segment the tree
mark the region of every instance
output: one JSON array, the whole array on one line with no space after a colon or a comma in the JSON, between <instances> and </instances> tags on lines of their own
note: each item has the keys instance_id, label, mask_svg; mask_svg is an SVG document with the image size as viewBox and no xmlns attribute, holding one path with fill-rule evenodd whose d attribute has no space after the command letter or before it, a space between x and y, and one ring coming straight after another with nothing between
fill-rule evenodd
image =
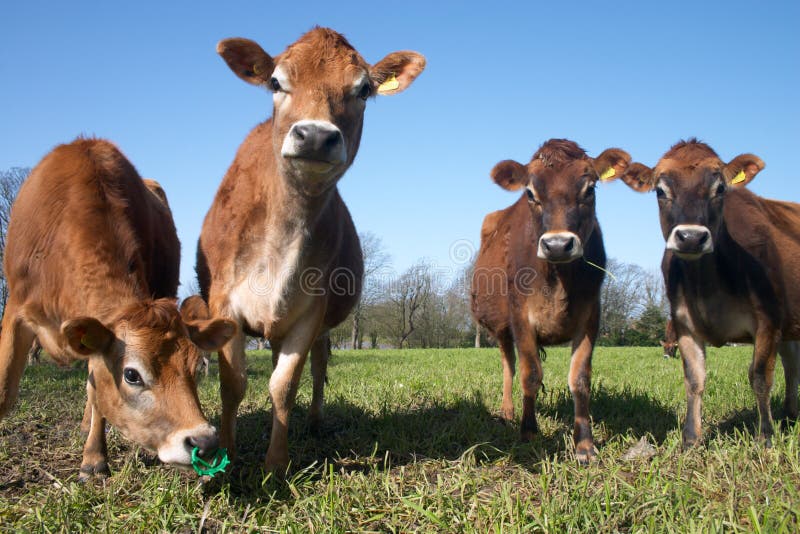
<instances>
[{"instance_id":1,"label":"tree","mask_svg":"<svg viewBox=\"0 0 800 534\"><path fill-rule=\"evenodd\" d=\"M363 325L365 318L365 311L374 306L380 298L382 291L382 274L386 273L389 268L391 260L380 238L370 232L364 232L359 234L364 262L364 273L362 294L356 306L351 314L351 331L350 336L352 349L361 349L363 345Z\"/></svg>"},{"instance_id":2,"label":"tree","mask_svg":"<svg viewBox=\"0 0 800 534\"><path fill-rule=\"evenodd\" d=\"M607 275L601 289L601 309L599 343L611 345L626 345L625 335L632 321L642 310L642 283L646 275L645 271L637 265L624 263L614 259L608 259L606 270L611 274Z\"/></svg>"},{"instance_id":3,"label":"tree","mask_svg":"<svg viewBox=\"0 0 800 534\"><path fill-rule=\"evenodd\" d=\"M0 264L4 263L4 258L6 239L11 210L12 206L22 184L30 173L30 168L13 167L5 171L0 171ZM0 317L2 317L8 296L8 289L6 281L4 269L0 269Z\"/></svg>"},{"instance_id":4,"label":"tree","mask_svg":"<svg viewBox=\"0 0 800 534\"><path fill-rule=\"evenodd\" d=\"M416 330L421 312L431 297L433 288L433 278L431 274L431 267L426 263L421 261L411 267L395 280L383 285L385 296L375 308L375 317L386 336L393 340L398 348L402 348L406 345L409 338Z\"/></svg>"}]
</instances>

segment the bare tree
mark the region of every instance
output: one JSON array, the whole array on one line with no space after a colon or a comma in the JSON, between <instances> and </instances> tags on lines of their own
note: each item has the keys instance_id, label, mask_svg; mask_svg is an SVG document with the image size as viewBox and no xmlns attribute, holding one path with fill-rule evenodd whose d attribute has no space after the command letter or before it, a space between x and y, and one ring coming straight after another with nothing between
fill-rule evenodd
<instances>
[{"instance_id":1,"label":"bare tree","mask_svg":"<svg viewBox=\"0 0 800 534\"><path fill-rule=\"evenodd\" d=\"M361 349L363 345L363 324L365 317L365 311L376 304L381 297L383 284L381 278L381 273L386 273L390 266L391 259L379 237L370 232L363 232L359 234L364 262L364 279L362 293L359 301L351 314L351 345L353 349Z\"/></svg>"},{"instance_id":2,"label":"bare tree","mask_svg":"<svg viewBox=\"0 0 800 534\"><path fill-rule=\"evenodd\" d=\"M430 266L424 262L419 262L411 267L395 280L384 285L384 298L379 305L375 307L375 318L380 324L385 335L396 342L398 349L406 346L408 338L416 330L421 311L431 297L433 285L433 279Z\"/></svg>"},{"instance_id":3,"label":"bare tree","mask_svg":"<svg viewBox=\"0 0 800 534\"><path fill-rule=\"evenodd\" d=\"M0 264L4 262L4 257L6 238L12 205L22 184L30 173L30 168L13 167L5 171L0 171ZM8 290L4 270L0 268L0 318L4 310L8 295Z\"/></svg>"},{"instance_id":4,"label":"bare tree","mask_svg":"<svg viewBox=\"0 0 800 534\"><path fill-rule=\"evenodd\" d=\"M611 274L606 276L601 292L601 305L600 336L603 341L614 345L625 344L625 333L634 318L643 311L646 305L645 300L644 282L648 274L638 265L625 263L614 259L608 259L606 270Z\"/></svg>"}]
</instances>

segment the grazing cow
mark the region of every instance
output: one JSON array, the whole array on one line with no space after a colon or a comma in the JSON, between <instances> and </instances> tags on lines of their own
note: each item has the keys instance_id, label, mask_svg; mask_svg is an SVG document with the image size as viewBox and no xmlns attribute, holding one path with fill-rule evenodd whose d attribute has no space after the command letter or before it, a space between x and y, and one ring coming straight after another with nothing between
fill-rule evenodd
<instances>
[{"instance_id":1,"label":"grazing cow","mask_svg":"<svg viewBox=\"0 0 800 534\"><path fill-rule=\"evenodd\" d=\"M424 68L425 58L414 52L394 52L370 67L343 36L329 29L314 28L273 59L253 41L237 38L222 40L216 49L234 73L246 82L269 89L273 94L273 117L255 127L242 144L219 189L204 222L198 247L197 272L202 293L214 314L234 319L243 329L219 354L222 406L220 438L231 454L235 449L235 417L246 388L245 359L245 333L269 339L276 363L269 385L274 420L266 460L267 469L282 473L288 465L287 424L301 374L310 349L313 392L310 414L314 426L320 422L327 357L329 329L343 321L359 298L363 266L359 241L349 213L335 185L354 160L360 143L365 105L369 96L396 94L406 89Z\"/></svg>"},{"instance_id":2,"label":"grazing cow","mask_svg":"<svg viewBox=\"0 0 800 534\"><path fill-rule=\"evenodd\" d=\"M57 147L40 162L22 186L11 212L4 262L9 291L0 340L0 418L9 411L16 398L27 352L35 336L52 357L63 364L79 358L89 361L86 419L89 429L81 469L81 478L108 475L105 429L106 419L125 436L157 454L164 463L189 464L194 446L203 454L217 450L218 435L202 414L193 376L200 349L214 350L232 338L237 326L229 320L182 320L173 297L177 289L180 247L169 208L148 190L134 168L115 146L104 140L82 139Z\"/></svg>"},{"instance_id":3,"label":"grazing cow","mask_svg":"<svg viewBox=\"0 0 800 534\"><path fill-rule=\"evenodd\" d=\"M677 351L678 347L677 338L672 320L668 319L665 326L665 339L660 342L664 352L664 358L675 358L677 355Z\"/></svg>"},{"instance_id":4,"label":"grazing cow","mask_svg":"<svg viewBox=\"0 0 800 534\"><path fill-rule=\"evenodd\" d=\"M769 402L777 351L782 355L786 383L785 412L791 418L798 418L798 384L800 380L800 348L790 340L800 340L800 204L760 198L745 187L764 167L762 160L753 154L743 154L726 163L707 145L693 139L675 144L652 169L636 162L621 178L632 188L641 192L656 190L661 226L666 245L662 268L683 363L687 396L687 414L683 430L683 446L692 446L700 440L702 396L705 388L705 344L720 346L728 342L754 342L753 358L749 371L749 379L756 398L760 422L760 433L769 445L773 429Z\"/></svg>"},{"instance_id":5,"label":"grazing cow","mask_svg":"<svg viewBox=\"0 0 800 534\"><path fill-rule=\"evenodd\" d=\"M601 286L606 258L600 228L595 213L595 187L598 180L624 172L630 159L624 151L611 148L593 160L573 141L553 139L543 144L527 165L508 160L498 163L491 172L492 180L508 191L524 190L524 194L512 206L486 216L481 232L481 247L476 261L471 294L472 313L477 322L499 341L504 373L502 413L506 420L513 420L512 382L515 369L514 343L519 353L523 404L521 438L527 442L538 430L535 413L536 398L543 378L540 354L544 346L572 341L572 356L568 380L575 408L574 437L577 459L588 462L595 454L589 416L589 401L592 351L598 331Z\"/></svg>"}]
</instances>

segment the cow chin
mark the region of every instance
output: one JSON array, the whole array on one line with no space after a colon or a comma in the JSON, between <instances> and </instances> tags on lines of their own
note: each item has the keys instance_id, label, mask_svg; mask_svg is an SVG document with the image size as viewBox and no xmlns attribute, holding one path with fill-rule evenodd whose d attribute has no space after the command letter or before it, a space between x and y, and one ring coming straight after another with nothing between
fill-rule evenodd
<instances>
[{"instance_id":1,"label":"cow chin","mask_svg":"<svg viewBox=\"0 0 800 534\"><path fill-rule=\"evenodd\" d=\"M287 166L288 173L295 188L301 191L308 196L318 196L332 188L343 174L345 169L344 163L318 161L299 158L285 158Z\"/></svg>"}]
</instances>

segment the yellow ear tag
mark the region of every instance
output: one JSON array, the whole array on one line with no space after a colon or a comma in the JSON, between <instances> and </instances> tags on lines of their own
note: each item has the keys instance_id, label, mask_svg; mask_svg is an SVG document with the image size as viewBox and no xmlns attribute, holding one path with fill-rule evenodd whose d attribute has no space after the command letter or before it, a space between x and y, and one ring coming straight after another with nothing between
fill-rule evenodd
<instances>
[{"instance_id":1,"label":"yellow ear tag","mask_svg":"<svg viewBox=\"0 0 800 534\"><path fill-rule=\"evenodd\" d=\"M611 178L615 176L615 169L612 167L610 167L600 175L600 180L603 181L609 180Z\"/></svg>"},{"instance_id":2,"label":"yellow ear tag","mask_svg":"<svg viewBox=\"0 0 800 534\"><path fill-rule=\"evenodd\" d=\"M746 176L743 170L742 170L731 180L731 184L737 184L745 181L746 180Z\"/></svg>"},{"instance_id":3,"label":"yellow ear tag","mask_svg":"<svg viewBox=\"0 0 800 534\"><path fill-rule=\"evenodd\" d=\"M395 90L401 85L394 74L393 74L383 82L378 88L378 93L383 93Z\"/></svg>"},{"instance_id":4,"label":"yellow ear tag","mask_svg":"<svg viewBox=\"0 0 800 534\"><path fill-rule=\"evenodd\" d=\"M94 348L92 345L88 334L84 334L81 338L81 345L82 345L89 349L94 350Z\"/></svg>"}]
</instances>

